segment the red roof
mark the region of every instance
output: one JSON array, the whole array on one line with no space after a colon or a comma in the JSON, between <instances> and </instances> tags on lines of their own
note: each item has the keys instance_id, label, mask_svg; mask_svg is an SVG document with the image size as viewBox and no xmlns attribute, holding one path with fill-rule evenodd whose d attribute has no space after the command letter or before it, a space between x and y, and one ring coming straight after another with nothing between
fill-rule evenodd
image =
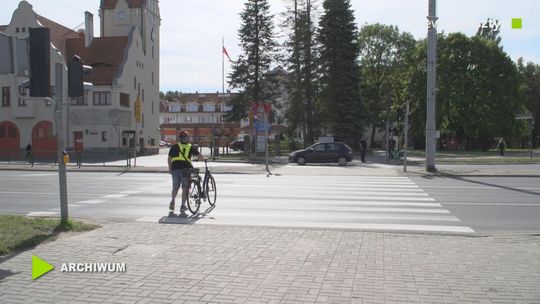
<instances>
[{"instance_id":1,"label":"red roof","mask_svg":"<svg viewBox=\"0 0 540 304\"><path fill-rule=\"evenodd\" d=\"M88 48L84 48L84 38L66 39L66 59L70 60L75 54L82 58L84 64L92 66L94 70L90 74L85 76L84 80L92 83L95 85L112 85L114 79L117 75L120 67L124 61L124 54L128 44L128 37L95 37Z\"/></svg>"},{"instance_id":2,"label":"red roof","mask_svg":"<svg viewBox=\"0 0 540 304\"><path fill-rule=\"evenodd\" d=\"M44 27L49 29L50 33L50 40L52 44L59 49L60 52L65 56L66 47L65 46L65 38L74 38L79 37L82 35L66 27L47 18L40 15L36 14L36 18Z\"/></svg>"}]
</instances>

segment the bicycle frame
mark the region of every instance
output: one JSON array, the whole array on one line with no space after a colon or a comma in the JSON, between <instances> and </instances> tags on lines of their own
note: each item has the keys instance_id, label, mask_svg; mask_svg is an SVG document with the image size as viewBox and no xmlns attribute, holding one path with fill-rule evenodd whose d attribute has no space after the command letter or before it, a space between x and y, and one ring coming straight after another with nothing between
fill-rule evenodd
<instances>
[{"instance_id":1,"label":"bicycle frame","mask_svg":"<svg viewBox=\"0 0 540 304\"><path fill-rule=\"evenodd\" d=\"M198 212L201 200L206 201L213 207L215 203L215 186L212 186L212 191L214 198L208 195L209 189L209 183L212 178L212 185L215 185L215 183L209 169L208 170L207 160L205 160L205 173L203 178L201 178L200 169L196 168L193 168L190 174L190 185L191 185L188 196L188 207L190 211L194 214Z\"/></svg>"}]
</instances>

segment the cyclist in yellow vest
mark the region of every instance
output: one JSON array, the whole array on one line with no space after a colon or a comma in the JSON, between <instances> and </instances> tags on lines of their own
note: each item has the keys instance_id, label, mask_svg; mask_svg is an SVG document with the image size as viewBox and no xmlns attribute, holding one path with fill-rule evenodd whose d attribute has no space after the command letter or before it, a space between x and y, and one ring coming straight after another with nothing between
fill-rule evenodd
<instances>
[{"instance_id":1,"label":"cyclist in yellow vest","mask_svg":"<svg viewBox=\"0 0 540 304\"><path fill-rule=\"evenodd\" d=\"M168 164L169 172L172 176L173 186L171 196L171 200L169 208L173 212L175 208L175 199L181 186L182 188L182 198L180 212L183 213L187 208L186 204L189 191L190 181L190 171L193 167L191 163L191 156L193 155L198 156L198 160L203 160L206 158L194 147L188 143L189 133L185 131L182 131L178 133L179 142L171 147L168 156Z\"/></svg>"}]
</instances>

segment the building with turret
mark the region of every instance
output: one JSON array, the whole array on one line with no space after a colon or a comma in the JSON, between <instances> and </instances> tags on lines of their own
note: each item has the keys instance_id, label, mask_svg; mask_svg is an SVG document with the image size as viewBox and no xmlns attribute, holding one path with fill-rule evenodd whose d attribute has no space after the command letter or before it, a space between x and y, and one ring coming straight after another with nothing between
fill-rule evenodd
<instances>
[{"instance_id":1,"label":"building with turret","mask_svg":"<svg viewBox=\"0 0 540 304\"><path fill-rule=\"evenodd\" d=\"M51 86L55 86L54 63L60 63L64 66L76 55L80 57L85 65L92 66L93 71L84 77L84 81L93 83L93 89L85 91L83 98L67 98L67 69L63 68L63 101L65 105L65 141L68 149L93 153L123 154L133 146L137 146L156 151L160 141L159 126L159 39L160 18L158 0L101 0L99 11L100 37L95 36L93 32L94 15L84 11L85 29L77 32L69 29L58 22L50 20L36 13L29 2L21 1L8 25L0 27L0 35L23 37L28 34L28 29L34 27L48 27L51 34ZM10 73L0 73L3 103L0 109L0 149L5 154L16 155L30 142L35 152L56 150L56 142L53 109L39 98L30 97L19 86L26 78Z\"/></svg>"}]
</instances>

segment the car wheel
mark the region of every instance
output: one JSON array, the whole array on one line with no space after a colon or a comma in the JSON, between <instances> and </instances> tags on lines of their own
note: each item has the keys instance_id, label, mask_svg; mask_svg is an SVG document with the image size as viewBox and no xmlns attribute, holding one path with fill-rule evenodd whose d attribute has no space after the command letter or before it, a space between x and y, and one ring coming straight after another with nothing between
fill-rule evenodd
<instances>
[{"instance_id":1,"label":"car wheel","mask_svg":"<svg viewBox=\"0 0 540 304\"><path fill-rule=\"evenodd\" d=\"M347 164L347 159L344 157L339 157L338 160L338 164L341 166L343 166Z\"/></svg>"},{"instance_id":2,"label":"car wheel","mask_svg":"<svg viewBox=\"0 0 540 304\"><path fill-rule=\"evenodd\" d=\"M298 157L296 161L298 165L305 165L306 163L306 159L303 157Z\"/></svg>"}]
</instances>

